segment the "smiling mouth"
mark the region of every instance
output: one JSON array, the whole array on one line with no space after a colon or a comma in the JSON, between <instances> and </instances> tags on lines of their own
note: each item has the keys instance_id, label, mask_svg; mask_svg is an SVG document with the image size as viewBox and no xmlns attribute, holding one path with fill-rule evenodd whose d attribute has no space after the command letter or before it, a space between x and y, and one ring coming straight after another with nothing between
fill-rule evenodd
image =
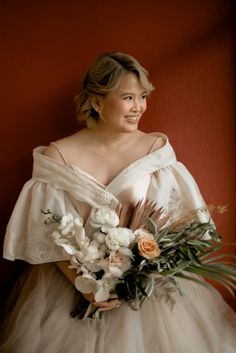
<instances>
[{"instance_id":1,"label":"smiling mouth","mask_svg":"<svg viewBox=\"0 0 236 353\"><path fill-rule=\"evenodd\" d=\"M134 116L125 116L126 119L130 122L134 123L138 122L139 118L140 117Z\"/></svg>"}]
</instances>

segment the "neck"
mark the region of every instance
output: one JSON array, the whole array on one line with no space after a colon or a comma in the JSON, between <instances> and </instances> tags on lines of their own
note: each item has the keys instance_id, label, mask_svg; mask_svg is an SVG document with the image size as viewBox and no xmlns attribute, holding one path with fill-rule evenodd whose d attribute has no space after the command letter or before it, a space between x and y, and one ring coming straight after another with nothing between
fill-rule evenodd
<instances>
[{"instance_id":1,"label":"neck","mask_svg":"<svg viewBox=\"0 0 236 353\"><path fill-rule=\"evenodd\" d=\"M125 143L131 139L137 136L142 132L138 130L130 132L124 132L111 129L108 127L101 126L97 125L97 126L91 129L91 134L92 132L98 141L105 146L110 146L110 147Z\"/></svg>"}]
</instances>

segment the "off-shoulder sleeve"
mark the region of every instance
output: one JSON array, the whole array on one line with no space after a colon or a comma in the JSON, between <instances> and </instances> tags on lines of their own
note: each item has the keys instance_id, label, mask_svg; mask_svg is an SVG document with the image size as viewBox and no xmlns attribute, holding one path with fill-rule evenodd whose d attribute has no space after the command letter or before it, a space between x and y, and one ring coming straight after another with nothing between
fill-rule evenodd
<instances>
[{"instance_id":1,"label":"off-shoulder sleeve","mask_svg":"<svg viewBox=\"0 0 236 353\"><path fill-rule=\"evenodd\" d=\"M176 220L192 210L200 209L205 207L205 203L198 186L195 180L186 167L180 162L177 161L159 169L153 173L148 192L148 197L154 200L161 207L163 207L166 214L171 215L174 220ZM209 220L209 215L205 212L200 212L199 216L202 221Z\"/></svg>"},{"instance_id":2,"label":"off-shoulder sleeve","mask_svg":"<svg viewBox=\"0 0 236 353\"><path fill-rule=\"evenodd\" d=\"M78 174L68 167L60 164L44 155L45 147L40 145L33 151L34 161L32 178L24 186L17 201L11 217L7 227L4 243L3 257L10 260L20 259L35 264L65 260L66 259L61 249L51 241L50 233L51 229L44 224L45 216L41 211L49 209L54 212L60 215L64 215L70 213L76 217L79 213L85 221L90 211L91 207L98 207L105 199L110 207L115 209L119 201L111 194L94 183L89 183L87 176L82 173Z\"/></svg>"},{"instance_id":3,"label":"off-shoulder sleeve","mask_svg":"<svg viewBox=\"0 0 236 353\"><path fill-rule=\"evenodd\" d=\"M65 258L60 248L54 245L51 240L49 234L49 227L44 224L45 217L42 213L41 210L49 209L61 215L71 212L72 214L76 214L76 211L71 202L68 195L65 191L54 188L53 185L42 182L37 180L31 179L24 186L17 201L9 222L7 228L4 242L3 257L9 260L21 259L33 264L35 264L65 260Z\"/></svg>"}]
</instances>

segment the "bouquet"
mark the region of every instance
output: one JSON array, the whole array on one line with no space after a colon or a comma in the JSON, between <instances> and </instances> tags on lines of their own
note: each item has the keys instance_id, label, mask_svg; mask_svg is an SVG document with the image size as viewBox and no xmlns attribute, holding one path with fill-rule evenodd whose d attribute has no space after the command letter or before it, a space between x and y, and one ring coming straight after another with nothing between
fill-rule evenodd
<instances>
[{"instance_id":1,"label":"bouquet","mask_svg":"<svg viewBox=\"0 0 236 353\"><path fill-rule=\"evenodd\" d=\"M53 227L50 234L55 244L63 248L67 259L70 261L70 268L75 269L78 275L75 280L75 288L82 293L92 293L96 302L108 300L115 296L120 300L128 303L132 309L137 310L141 307L142 303L153 294L160 299L164 299L174 306L173 292L177 290L182 294L181 287L178 282L178 278L194 281L204 286L211 287L202 277L221 282L233 295L236 288L236 265L222 260L224 255L213 255L223 244L221 238L210 218L205 222L199 221L199 212L209 212L208 207L192 211L178 221L171 223L169 218L164 216L163 209L156 207L155 203L148 200L136 204L128 202L114 210L107 207L93 208L88 221L93 230L91 237L86 234L84 222L80 216L74 217L70 214L60 215L53 213L49 210L42 212L47 216L45 223ZM72 317L84 318L89 317L99 317L95 306L84 299L75 308L71 313ZM235 257L228 253L227 257Z\"/></svg>"}]
</instances>

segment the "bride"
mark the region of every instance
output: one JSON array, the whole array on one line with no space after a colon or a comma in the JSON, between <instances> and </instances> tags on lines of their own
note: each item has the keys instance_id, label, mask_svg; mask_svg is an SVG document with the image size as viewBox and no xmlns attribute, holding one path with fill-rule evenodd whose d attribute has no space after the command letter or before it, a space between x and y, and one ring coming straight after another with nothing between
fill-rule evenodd
<instances>
[{"instance_id":1,"label":"bride","mask_svg":"<svg viewBox=\"0 0 236 353\"><path fill-rule=\"evenodd\" d=\"M140 311L132 311L125 301L121 303L117 298L111 298L107 301L95 302L92 293L83 296L104 312L100 320L89 319L77 320L69 315L80 295L74 287L76 272L70 269L62 251L50 242L40 209L50 209L59 214L72 213L75 217L78 213L84 220L88 219L92 207L108 206L114 210L119 203L149 199L177 218L187 211L204 206L204 202L195 181L183 164L177 161L175 154L166 136L160 133L144 133L138 129L139 122L147 107L147 97L153 89L146 70L132 56L121 53L107 53L102 55L94 62L85 76L80 94L75 98L79 119L87 125L74 134L52 143L47 147L37 147L34 151L33 177L25 184L14 209L7 228L4 245L4 257L9 260L21 259L32 264L30 270L25 273L21 280L21 290L14 308L5 319L3 328L4 338L0 347L0 352L11 353L153 353L236 353L236 316L217 291L207 289L201 286L182 280L181 285L187 295L173 294L176 302L172 311L163 300L157 300L154 296L144 303Z\"/></svg>"}]
</instances>

